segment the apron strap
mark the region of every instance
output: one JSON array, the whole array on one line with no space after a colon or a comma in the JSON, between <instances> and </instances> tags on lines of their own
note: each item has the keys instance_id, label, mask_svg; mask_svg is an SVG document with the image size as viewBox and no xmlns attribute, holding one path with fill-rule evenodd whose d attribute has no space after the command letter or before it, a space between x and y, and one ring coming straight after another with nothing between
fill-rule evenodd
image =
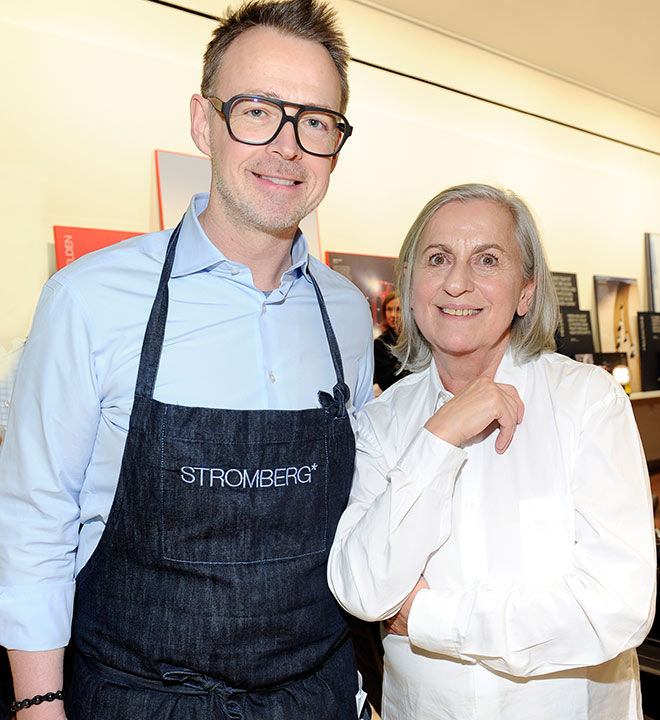
<instances>
[{"instance_id":1,"label":"apron strap","mask_svg":"<svg viewBox=\"0 0 660 720\"><path fill-rule=\"evenodd\" d=\"M337 418L343 418L346 414L346 405L350 398L350 390L344 380L343 364L338 344L320 288L308 265L307 273L314 287L322 317L324 328L337 378L332 395L324 391L318 391L318 399L322 408Z\"/></svg>"},{"instance_id":2,"label":"apron strap","mask_svg":"<svg viewBox=\"0 0 660 720\"><path fill-rule=\"evenodd\" d=\"M169 241L156 295L146 328L142 346L135 391L135 395L148 398L153 398L155 383L159 367L163 343L168 310L169 295L168 284L174 261L176 246L184 220L182 219L173 232Z\"/></svg>"}]
</instances>

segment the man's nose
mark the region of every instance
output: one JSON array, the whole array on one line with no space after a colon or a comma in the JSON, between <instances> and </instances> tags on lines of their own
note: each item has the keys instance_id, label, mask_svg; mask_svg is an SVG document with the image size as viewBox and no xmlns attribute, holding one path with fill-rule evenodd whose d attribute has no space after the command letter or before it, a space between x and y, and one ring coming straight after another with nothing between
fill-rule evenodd
<instances>
[{"instance_id":1,"label":"man's nose","mask_svg":"<svg viewBox=\"0 0 660 720\"><path fill-rule=\"evenodd\" d=\"M285 116L285 120L278 133L268 145L269 150L277 153L282 157L289 160L302 156L303 151L298 144L295 131L295 121L293 117L289 116Z\"/></svg>"}]
</instances>

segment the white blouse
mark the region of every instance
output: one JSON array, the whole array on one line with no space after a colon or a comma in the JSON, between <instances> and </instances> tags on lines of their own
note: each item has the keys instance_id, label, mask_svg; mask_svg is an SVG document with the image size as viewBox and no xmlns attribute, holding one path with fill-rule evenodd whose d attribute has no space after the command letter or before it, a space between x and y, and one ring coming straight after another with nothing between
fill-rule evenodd
<instances>
[{"instance_id":1,"label":"white blouse","mask_svg":"<svg viewBox=\"0 0 660 720\"><path fill-rule=\"evenodd\" d=\"M409 637L385 635L384 720L618 720L642 718L636 648L650 629L655 607L656 549L649 482L644 455L629 400L610 374L550 352L519 366L507 352L494 379L515 386L526 408L508 451L499 456L494 449L496 431L461 450L423 429L424 423L451 395L444 389L434 366L401 380L358 413L357 454L354 484L349 504L339 523L329 562L328 579L335 596L348 611L367 620L382 620L396 613L422 574L431 588L417 593L409 618Z\"/></svg>"}]
</instances>

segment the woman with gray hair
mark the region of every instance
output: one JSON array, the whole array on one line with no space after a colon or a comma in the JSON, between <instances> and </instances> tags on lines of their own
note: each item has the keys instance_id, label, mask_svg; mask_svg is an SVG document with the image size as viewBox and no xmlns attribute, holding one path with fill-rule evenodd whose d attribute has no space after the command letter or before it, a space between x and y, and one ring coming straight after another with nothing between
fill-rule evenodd
<instances>
[{"instance_id":1,"label":"woman with gray hair","mask_svg":"<svg viewBox=\"0 0 660 720\"><path fill-rule=\"evenodd\" d=\"M404 322L395 352L405 368L414 372L363 408L358 417L356 470L351 498L339 524L330 557L328 575L331 588L344 609L363 619L383 621L384 659L383 720L622 720L642 717L636 648L650 629L655 599L655 546L649 483L643 452L628 397L607 372L553 353L558 306L536 225L527 206L514 193L475 183L445 190L429 202L411 227L400 253L398 276Z\"/></svg>"}]
</instances>

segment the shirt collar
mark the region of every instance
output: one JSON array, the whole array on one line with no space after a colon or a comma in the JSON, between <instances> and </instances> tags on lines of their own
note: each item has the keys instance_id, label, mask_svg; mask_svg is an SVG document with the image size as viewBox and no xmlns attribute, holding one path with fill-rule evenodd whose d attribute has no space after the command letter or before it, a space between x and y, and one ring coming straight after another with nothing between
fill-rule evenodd
<instances>
[{"instance_id":1,"label":"shirt collar","mask_svg":"<svg viewBox=\"0 0 660 720\"><path fill-rule=\"evenodd\" d=\"M305 277L307 281L311 283L307 273L309 253L307 240L301 230L298 228L292 244L291 254L292 266L283 274L282 281L289 279L292 280L301 275Z\"/></svg>"},{"instance_id":2,"label":"shirt collar","mask_svg":"<svg viewBox=\"0 0 660 720\"><path fill-rule=\"evenodd\" d=\"M523 371L522 367L525 363L517 363L509 345L499 365L494 378L495 382L509 384L514 386L522 399L524 394L527 374ZM432 392L432 396L436 398L435 401L434 412L453 397L452 393L445 389L433 360L432 360L428 370L430 374L430 384Z\"/></svg>"},{"instance_id":3,"label":"shirt collar","mask_svg":"<svg viewBox=\"0 0 660 720\"><path fill-rule=\"evenodd\" d=\"M524 360L521 361L516 359L510 346L509 345L496 372L494 380L498 383L503 383L511 385L515 387L522 400L524 396L528 373L523 369L528 361Z\"/></svg>"},{"instance_id":4,"label":"shirt collar","mask_svg":"<svg viewBox=\"0 0 660 720\"><path fill-rule=\"evenodd\" d=\"M179 277L210 269L223 264L234 266L238 263L231 263L224 255L210 240L202 228L198 216L206 209L209 199L209 193L200 193L194 195L184 215L172 272L172 277ZM291 251L292 265L283 273L282 282L290 284L295 278L301 275L307 277L308 253L308 245L304 234L298 229L294 238Z\"/></svg>"},{"instance_id":5,"label":"shirt collar","mask_svg":"<svg viewBox=\"0 0 660 720\"><path fill-rule=\"evenodd\" d=\"M450 400L453 396L450 392L445 389L433 359L431 359L429 370L429 379L432 392L432 397L435 397L435 403L433 409L434 413L444 404Z\"/></svg>"}]
</instances>

